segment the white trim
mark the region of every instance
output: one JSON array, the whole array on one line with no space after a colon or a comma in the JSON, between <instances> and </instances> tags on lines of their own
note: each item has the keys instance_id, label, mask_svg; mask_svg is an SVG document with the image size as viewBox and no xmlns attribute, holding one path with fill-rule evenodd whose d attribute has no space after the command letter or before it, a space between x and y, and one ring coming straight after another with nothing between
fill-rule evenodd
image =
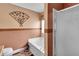
<instances>
[{"instance_id":1,"label":"white trim","mask_svg":"<svg viewBox=\"0 0 79 59\"><path fill-rule=\"evenodd\" d=\"M54 8L53 7L53 11L57 12L58 10Z\"/></svg>"},{"instance_id":2,"label":"white trim","mask_svg":"<svg viewBox=\"0 0 79 59\"><path fill-rule=\"evenodd\" d=\"M53 16L53 28L55 28L56 24L55 22L54 24L56 16L55 13L57 14L58 11L54 8L53 9L53 14L52 12ZM53 52L52 52L55 57L55 53L56 53L54 49L55 49L55 45L54 44L55 44L54 39L55 36L54 35L55 29L53 29L53 34L52 32L53 35ZM54 27L54 25L55 25L55 26Z\"/></svg>"}]
</instances>

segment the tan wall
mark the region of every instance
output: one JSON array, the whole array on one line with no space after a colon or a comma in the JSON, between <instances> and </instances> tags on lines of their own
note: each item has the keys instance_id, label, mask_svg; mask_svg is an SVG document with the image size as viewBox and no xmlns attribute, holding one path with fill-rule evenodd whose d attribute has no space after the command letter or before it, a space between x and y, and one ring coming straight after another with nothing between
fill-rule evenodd
<instances>
[{"instance_id":1,"label":"tan wall","mask_svg":"<svg viewBox=\"0 0 79 59\"><path fill-rule=\"evenodd\" d=\"M19 27L19 25L18 22L16 21L9 15L10 12L12 12L12 11L21 11L29 15L31 17L29 19L27 22L25 22L23 25L24 25L24 27L26 27L26 28L39 28L40 26L38 24L40 24L40 22L39 22L39 17L38 14L34 12L24 8L21 8L11 4L2 4L0 3L0 29L1 27L14 27L15 28L15 27ZM35 20L35 21L34 21ZM37 24L37 25L36 25Z\"/></svg>"},{"instance_id":2,"label":"tan wall","mask_svg":"<svg viewBox=\"0 0 79 59\"><path fill-rule=\"evenodd\" d=\"M0 45L5 45L5 47L12 47L14 49L20 48L24 46L27 42L28 39L34 37L41 35L40 34L40 23L38 14L30 10L23 8L13 5L9 4L1 4L0 2ZM25 28L23 29L17 29L15 28L19 28L19 26L17 22L8 14L13 11L18 11L16 10L21 11L26 13L30 16L30 20L29 18L28 22L26 22L23 24ZM12 28L13 28L15 29L11 29ZM4 28L6 29L3 29Z\"/></svg>"},{"instance_id":3,"label":"tan wall","mask_svg":"<svg viewBox=\"0 0 79 59\"><path fill-rule=\"evenodd\" d=\"M41 30L37 29L30 29L20 30L22 29L18 30L18 29L13 30L9 30L5 29L7 30L0 30L0 45L5 45L5 47L11 47L15 49L23 47L27 44L27 40L30 38L32 38L38 36L39 36L40 32L39 31Z\"/></svg>"}]
</instances>

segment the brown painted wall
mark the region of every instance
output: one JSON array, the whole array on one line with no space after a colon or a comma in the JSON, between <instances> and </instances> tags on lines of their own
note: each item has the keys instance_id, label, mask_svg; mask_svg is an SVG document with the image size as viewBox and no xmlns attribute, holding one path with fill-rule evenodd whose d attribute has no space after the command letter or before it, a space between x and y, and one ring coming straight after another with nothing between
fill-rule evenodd
<instances>
[{"instance_id":1,"label":"brown painted wall","mask_svg":"<svg viewBox=\"0 0 79 59\"><path fill-rule=\"evenodd\" d=\"M24 46L27 42L28 39L34 37L36 37L40 35L40 22L38 14L39 16L39 14L28 9L23 8L10 4L6 4L8 3L2 4L0 2L0 45L4 45L6 47L12 47L14 49L20 48ZM25 28L26 29L20 29L18 23L8 14L12 11L16 11L16 10L24 12L30 16L29 20L23 24Z\"/></svg>"},{"instance_id":2,"label":"brown painted wall","mask_svg":"<svg viewBox=\"0 0 79 59\"><path fill-rule=\"evenodd\" d=\"M64 8L64 7L63 3L49 3L50 7L49 5L49 9L50 11L53 7L54 8L58 10L60 10Z\"/></svg>"},{"instance_id":3,"label":"brown painted wall","mask_svg":"<svg viewBox=\"0 0 79 59\"><path fill-rule=\"evenodd\" d=\"M64 3L64 8L66 8L74 5L79 4L79 3Z\"/></svg>"},{"instance_id":4,"label":"brown painted wall","mask_svg":"<svg viewBox=\"0 0 79 59\"><path fill-rule=\"evenodd\" d=\"M53 44L52 46L53 42L53 39L52 41L53 37L53 33L52 35L53 31L53 27L52 29L53 25L52 27L53 23L53 22L52 18L53 19L52 15L53 17L52 12L53 8L58 9L56 10L60 10L64 8L63 4L59 3L49 3L48 6L48 32L47 30L48 34L48 55L51 56L53 55L52 51L53 53Z\"/></svg>"}]
</instances>

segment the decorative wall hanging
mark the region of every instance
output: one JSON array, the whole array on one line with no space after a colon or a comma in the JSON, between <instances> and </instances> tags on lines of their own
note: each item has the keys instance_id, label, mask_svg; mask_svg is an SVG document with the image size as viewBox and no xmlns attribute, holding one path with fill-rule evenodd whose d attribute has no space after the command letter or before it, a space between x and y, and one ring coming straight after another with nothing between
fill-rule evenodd
<instances>
[{"instance_id":1,"label":"decorative wall hanging","mask_svg":"<svg viewBox=\"0 0 79 59\"><path fill-rule=\"evenodd\" d=\"M12 11L14 12L10 12L9 15L15 19L19 24L20 27L23 27L23 23L27 21L29 18L29 17L26 13L19 11Z\"/></svg>"}]
</instances>

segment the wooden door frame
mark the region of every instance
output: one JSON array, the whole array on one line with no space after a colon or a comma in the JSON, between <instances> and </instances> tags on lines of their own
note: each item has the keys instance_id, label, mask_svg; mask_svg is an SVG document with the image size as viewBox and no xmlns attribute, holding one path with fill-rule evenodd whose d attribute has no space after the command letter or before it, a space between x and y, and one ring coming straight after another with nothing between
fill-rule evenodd
<instances>
[{"instance_id":1,"label":"wooden door frame","mask_svg":"<svg viewBox=\"0 0 79 59\"><path fill-rule=\"evenodd\" d=\"M53 52L54 47L53 49L54 45L53 42L54 44L53 33L53 10L52 12L53 8L54 8L58 10L60 10L64 8L63 6L65 5L62 3L49 3L45 5L47 5L47 6L46 10L47 8L46 15L47 13L46 22L47 24L45 25L47 25L45 33L46 31L47 34L47 38L46 36L47 40L46 39L47 47L47 55L50 56L54 56L54 50Z\"/></svg>"}]
</instances>

